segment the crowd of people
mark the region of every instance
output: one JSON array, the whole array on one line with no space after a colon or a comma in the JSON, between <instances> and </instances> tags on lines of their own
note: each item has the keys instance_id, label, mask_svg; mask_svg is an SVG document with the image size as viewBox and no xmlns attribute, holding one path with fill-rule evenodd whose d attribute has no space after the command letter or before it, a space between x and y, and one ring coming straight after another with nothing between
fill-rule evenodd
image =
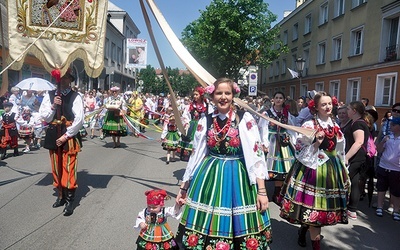
<instances>
[{"instance_id":1,"label":"crowd of people","mask_svg":"<svg viewBox=\"0 0 400 250\"><path fill-rule=\"evenodd\" d=\"M280 216L289 222L300 225L298 235L298 244L303 247L307 245L306 235L309 231L313 249L320 249L321 227L357 219L358 202L366 196L365 185L369 191L377 177L378 199L376 203L376 216L383 216L384 195L390 189L390 206L393 220L400 221L400 170L399 166L400 158L400 103L395 103L379 122L377 110L365 98L345 104L323 91L308 91L307 96L294 99L279 91L270 97L244 99L250 108L269 119L265 119L233 102L234 97L240 95L240 87L229 78L221 78L207 88L197 87L191 97L178 97L176 105L180 117L174 115L171 96L144 94L131 91L123 92L115 86L106 91L90 90L84 93L70 87L73 77L69 73L60 80L62 84L61 95L56 95L56 91L38 93L12 88L10 97L3 102L3 112L1 116L1 160L6 159L8 147L14 150L13 156L19 155L18 146L19 138L24 142L24 153L42 146L50 150L54 183L60 192L53 207L65 206L63 215L70 216L73 212L73 202L77 181L75 177L76 156L81 146L81 138L89 128L89 138L94 139L97 127L100 140L107 136L112 138L114 148L119 148L123 136L144 136L150 120L154 121L154 129L161 133L161 146L167 151L166 164L175 161L177 156L188 164L173 208L167 214L163 207L166 192L157 190L148 193L148 208L141 212L136 227L141 229L137 249L148 249L166 244L171 248L192 249L267 249L272 240L271 221L268 210L269 204L266 183L273 180L275 186L271 200L281 208ZM157 224L153 217L163 219L168 214L180 220L175 240L168 226L156 235L146 234L150 224ZM57 147L63 146L63 173L59 175ZM315 137L298 131L296 127L315 131ZM61 126L63 133L61 137L54 135L57 126ZM62 118L55 118L56 110L61 106ZM178 131L177 121L183 124L184 131Z\"/></svg>"}]
</instances>

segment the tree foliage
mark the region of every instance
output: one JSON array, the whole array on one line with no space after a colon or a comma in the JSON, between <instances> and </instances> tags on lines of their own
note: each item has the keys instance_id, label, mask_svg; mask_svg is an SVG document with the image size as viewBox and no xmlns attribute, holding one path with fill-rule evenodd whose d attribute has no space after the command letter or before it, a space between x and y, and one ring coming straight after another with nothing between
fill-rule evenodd
<instances>
[{"instance_id":1,"label":"tree foliage","mask_svg":"<svg viewBox=\"0 0 400 250\"><path fill-rule=\"evenodd\" d=\"M216 77L226 76L236 79L240 68L250 65L265 66L269 64L278 57L280 53L288 51L286 47L282 46L282 42L278 38L279 32L279 28L271 28L271 23L277 20L277 16L268 10L268 4L261 0L213 0L205 11L200 11L201 14L199 18L188 25L182 33L182 42L199 62L205 68Z\"/></svg>"},{"instance_id":2,"label":"tree foliage","mask_svg":"<svg viewBox=\"0 0 400 250\"><path fill-rule=\"evenodd\" d=\"M195 79L192 75L187 72L182 72L177 68L173 69L169 67L166 68L169 80L176 95L183 96L190 95L194 88L198 85ZM140 80L143 80L144 84L143 85L143 92L148 93L158 94L163 93L165 94L169 92L164 76L156 76L156 70L152 67L149 64L146 69L140 70L139 77Z\"/></svg>"}]
</instances>

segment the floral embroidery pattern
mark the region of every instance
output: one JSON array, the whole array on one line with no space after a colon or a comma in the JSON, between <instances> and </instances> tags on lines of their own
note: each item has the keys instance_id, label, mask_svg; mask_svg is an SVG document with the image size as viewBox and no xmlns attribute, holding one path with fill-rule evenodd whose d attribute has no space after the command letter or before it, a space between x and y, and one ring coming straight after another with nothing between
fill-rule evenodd
<instances>
[{"instance_id":1,"label":"floral embroidery pattern","mask_svg":"<svg viewBox=\"0 0 400 250\"><path fill-rule=\"evenodd\" d=\"M226 134L225 134L223 139L221 139L221 134L217 134L214 128L214 124L212 124L210 129L207 132L207 146L212 150L216 152L221 153L221 147L226 149L226 153L232 155L237 154L240 148L241 140L240 141L239 131L234 122L233 122L227 130Z\"/></svg>"},{"instance_id":2,"label":"floral embroidery pattern","mask_svg":"<svg viewBox=\"0 0 400 250\"><path fill-rule=\"evenodd\" d=\"M203 126L200 124L198 124L197 129L197 131L202 131L203 130Z\"/></svg>"},{"instance_id":3,"label":"floral embroidery pattern","mask_svg":"<svg viewBox=\"0 0 400 250\"><path fill-rule=\"evenodd\" d=\"M256 141L254 145L253 150L256 154L257 156L261 156L263 154L263 150L262 143L258 141Z\"/></svg>"}]
</instances>

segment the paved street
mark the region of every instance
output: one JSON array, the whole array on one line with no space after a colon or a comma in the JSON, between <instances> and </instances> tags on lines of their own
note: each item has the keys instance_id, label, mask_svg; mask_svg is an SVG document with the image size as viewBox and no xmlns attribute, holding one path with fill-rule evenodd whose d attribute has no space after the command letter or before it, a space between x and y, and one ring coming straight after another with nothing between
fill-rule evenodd
<instances>
[{"instance_id":1,"label":"paved street","mask_svg":"<svg viewBox=\"0 0 400 250\"><path fill-rule=\"evenodd\" d=\"M166 202L166 206L173 205L175 195L179 188L179 180L184 173L185 163L180 161L165 165L165 153L157 140L148 140L128 136L121 139L121 148L113 149L110 137L105 139L107 143L96 138L84 140L84 149L79 156L78 187L75 212L71 217L63 217L62 208L51 208L56 198L52 185L48 152L43 148L21 156L8 158L0 162L0 249L135 249L135 243L138 232L133 229L137 213L146 206L145 190L156 188L162 188L168 191L172 199ZM348 224L322 228L324 238L321 245L323 249L400 249L400 224L393 221L387 212L382 219L374 215L374 209L368 207L368 202L365 200L360 203L359 219ZM297 227L281 220L277 205L270 203L274 240L271 249L306 249L297 246ZM160 134L149 131L148 136L158 139ZM177 221L170 220L171 228L177 228ZM312 248L309 240L307 249Z\"/></svg>"}]
</instances>

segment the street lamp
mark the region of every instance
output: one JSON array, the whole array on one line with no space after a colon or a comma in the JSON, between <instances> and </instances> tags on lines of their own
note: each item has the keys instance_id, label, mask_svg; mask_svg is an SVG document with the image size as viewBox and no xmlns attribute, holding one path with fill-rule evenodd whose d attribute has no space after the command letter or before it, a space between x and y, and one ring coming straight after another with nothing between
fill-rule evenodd
<instances>
[{"instance_id":1,"label":"street lamp","mask_svg":"<svg viewBox=\"0 0 400 250\"><path fill-rule=\"evenodd\" d=\"M297 58L295 62L296 64L296 68L299 74L300 84L300 89L302 85L302 75L304 68L305 64L305 60L303 58L299 57L300 58Z\"/></svg>"}]
</instances>

